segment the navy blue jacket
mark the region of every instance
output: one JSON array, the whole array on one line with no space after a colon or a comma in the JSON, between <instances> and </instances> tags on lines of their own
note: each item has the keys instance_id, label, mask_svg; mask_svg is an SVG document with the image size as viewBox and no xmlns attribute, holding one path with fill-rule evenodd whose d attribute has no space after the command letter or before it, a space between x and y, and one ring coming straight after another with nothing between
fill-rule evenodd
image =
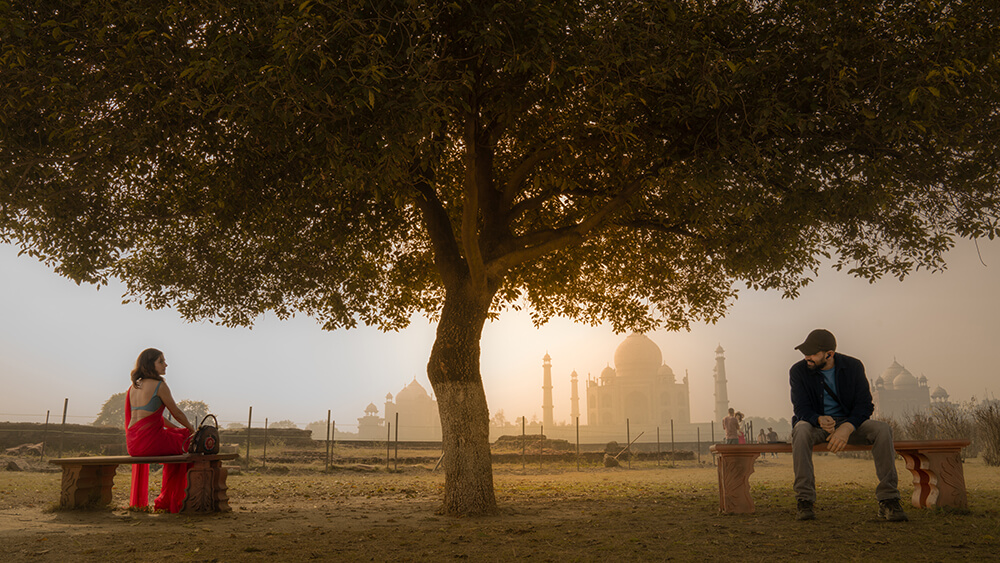
<instances>
[{"instance_id":1,"label":"navy blue jacket","mask_svg":"<svg viewBox=\"0 0 1000 563\"><path fill-rule=\"evenodd\" d=\"M856 428L873 415L874 405L864 367L861 360L835 352L834 361L836 392L848 414L843 421L849 422ZM793 406L794 419L806 421L819 428L818 417L824 415L822 373L808 368L805 359L793 364L790 370L791 401Z\"/></svg>"}]
</instances>

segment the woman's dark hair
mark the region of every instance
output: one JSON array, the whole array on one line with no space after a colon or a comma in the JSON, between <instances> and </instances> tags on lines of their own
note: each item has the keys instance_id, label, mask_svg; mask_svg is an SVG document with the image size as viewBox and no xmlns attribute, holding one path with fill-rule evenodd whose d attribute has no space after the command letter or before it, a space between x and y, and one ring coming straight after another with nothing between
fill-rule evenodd
<instances>
[{"instance_id":1,"label":"woman's dark hair","mask_svg":"<svg viewBox=\"0 0 1000 563\"><path fill-rule=\"evenodd\" d=\"M140 353L136 361L135 367L131 373L132 386L137 387L140 379L150 379L162 381L164 379L156 372L155 363L164 353L154 348L148 348Z\"/></svg>"}]
</instances>

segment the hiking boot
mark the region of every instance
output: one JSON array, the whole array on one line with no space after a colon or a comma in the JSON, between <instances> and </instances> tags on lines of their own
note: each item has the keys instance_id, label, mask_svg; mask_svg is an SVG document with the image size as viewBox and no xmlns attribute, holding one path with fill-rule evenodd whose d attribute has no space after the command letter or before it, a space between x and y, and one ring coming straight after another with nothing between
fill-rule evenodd
<instances>
[{"instance_id":1,"label":"hiking boot","mask_svg":"<svg viewBox=\"0 0 1000 563\"><path fill-rule=\"evenodd\" d=\"M797 500L797 514L796 519L800 521L813 520L816 518L813 506L813 502L806 500Z\"/></svg>"},{"instance_id":2,"label":"hiking boot","mask_svg":"<svg viewBox=\"0 0 1000 563\"><path fill-rule=\"evenodd\" d=\"M879 501L878 516L892 522L908 521L908 517L902 508L899 499L890 499Z\"/></svg>"}]
</instances>

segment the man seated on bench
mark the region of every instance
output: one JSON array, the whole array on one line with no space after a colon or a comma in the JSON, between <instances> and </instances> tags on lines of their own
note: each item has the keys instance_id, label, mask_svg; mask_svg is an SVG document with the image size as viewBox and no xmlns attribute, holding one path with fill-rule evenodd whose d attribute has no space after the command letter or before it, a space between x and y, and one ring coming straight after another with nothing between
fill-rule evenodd
<instances>
[{"instance_id":1,"label":"man seated on bench","mask_svg":"<svg viewBox=\"0 0 1000 563\"><path fill-rule=\"evenodd\" d=\"M804 354L804 359L794 364L790 370L791 399L794 413L792 438L794 485L797 501L797 520L815 520L814 504L816 497L812 447L824 441L828 441L828 450L835 453L841 451L848 443L871 445L878 481L875 498L879 501L878 515L890 521L907 521L908 517L901 507L895 465L895 453L891 428L886 423L869 418L875 410L863 364L860 360L836 352L836 340L832 333L824 329L812 330L803 343L794 348Z\"/></svg>"}]
</instances>

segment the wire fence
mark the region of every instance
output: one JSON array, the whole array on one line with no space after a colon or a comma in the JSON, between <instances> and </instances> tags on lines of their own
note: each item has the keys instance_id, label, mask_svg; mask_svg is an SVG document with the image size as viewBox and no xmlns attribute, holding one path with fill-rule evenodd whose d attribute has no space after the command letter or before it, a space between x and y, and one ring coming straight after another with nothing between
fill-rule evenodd
<instances>
[{"instance_id":1,"label":"wire fence","mask_svg":"<svg viewBox=\"0 0 1000 563\"><path fill-rule=\"evenodd\" d=\"M578 461L608 455L631 462L633 457L645 456L658 460L676 458L681 451L700 462L703 455L710 455L708 448L718 439L714 422L698 424L668 422L662 425L634 422L627 417L622 425L582 426L578 417L570 424L557 424L547 427L522 415L513 423L493 424L490 428L490 441L495 447L494 459L501 462L514 460L526 465L529 454L537 456L540 465L542 460L575 455ZM268 449L323 449L323 463L330 468L337 445L368 448L385 447L384 458L387 468L391 458L397 460L400 443L406 449L443 452L440 424L427 424L427 416L411 418L397 411L391 419L367 415L354 424L337 423L331 409L312 422L285 420L274 422L267 416L255 415L253 406L249 406L246 420L218 419L221 442L240 454L243 463L250 464L257 456L266 467ZM15 418L23 422L0 422L0 446L9 454L28 451L42 456L61 456L64 451L97 452L108 455L126 455L124 427L90 426L99 416L68 415L69 398L66 398L61 413L29 414L0 413L0 420ZM755 441L752 422L743 429L749 443ZM199 424L198 417L192 416L192 423Z\"/></svg>"},{"instance_id":2,"label":"wire fence","mask_svg":"<svg viewBox=\"0 0 1000 563\"><path fill-rule=\"evenodd\" d=\"M498 463L520 463L524 469L536 459L540 468L546 460L576 461L578 470L581 463L608 462L609 457L631 464L633 459L663 460L690 459L700 461L713 441L702 438L699 427L694 442L678 440L673 423L667 428L656 427L649 437L643 429L634 434L627 419L623 435L603 430L590 434L601 438L600 442L585 442L586 430L577 419L569 429L573 435L568 439L556 438L541 425L526 424L523 420L519 428L508 425L496 430L505 440L498 437L493 460ZM420 441L400 439L401 430L408 428L399 413L379 427L381 435L360 439L359 434L366 429L359 425L356 432L341 431L329 410L321 429L279 428L271 426L270 418L257 421L250 406L246 423L220 429L220 442L240 455L242 464L249 466L257 462L266 469L269 446L273 457L289 457L288 450L304 452L309 462L321 461L328 470L337 457L343 457L343 450L336 456L337 447L368 451L361 458L371 463L376 456L372 451L384 447L384 456L379 455L388 469L398 466L400 449L424 451L422 462L428 456L437 458L435 470L444 458L442 442L438 439ZM68 452L97 452L104 455L126 455L124 428L92 426L75 423L60 417L56 423L49 412L43 423L25 422L0 422L0 443L7 454L38 455L41 459L59 457ZM566 434L565 424L553 429L562 434Z\"/></svg>"}]
</instances>

